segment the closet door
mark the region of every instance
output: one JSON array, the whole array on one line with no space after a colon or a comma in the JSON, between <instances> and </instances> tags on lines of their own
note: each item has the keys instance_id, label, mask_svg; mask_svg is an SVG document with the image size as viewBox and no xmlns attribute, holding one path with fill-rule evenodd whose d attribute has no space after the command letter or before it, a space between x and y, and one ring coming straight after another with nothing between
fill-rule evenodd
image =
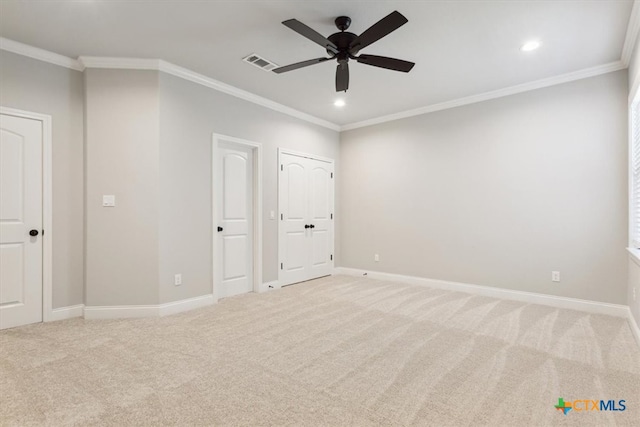
<instances>
[{"instance_id":1,"label":"closet door","mask_svg":"<svg viewBox=\"0 0 640 427\"><path fill-rule=\"evenodd\" d=\"M307 280L309 276L308 269L308 246L307 235L309 230L307 221L309 200L308 193L308 164L306 158L285 154L281 154L279 186L279 207L280 213L279 236L280 271L279 278L281 285L289 284Z\"/></svg>"},{"instance_id":2,"label":"closet door","mask_svg":"<svg viewBox=\"0 0 640 427\"><path fill-rule=\"evenodd\" d=\"M311 227L308 240L309 272L309 279L332 274L333 258L333 206L334 202L333 191L333 164L313 159L306 159L309 161L308 174L309 189L308 194L309 202L308 221Z\"/></svg>"},{"instance_id":3,"label":"closet door","mask_svg":"<svg viewBox=\"0 0 640 427\"><path fill-rule=\"evenodd\" d=\"M282 286L332 274L333 266L333 210L334 204L333 163L302 156L280 153L279 203L280 209L279 245L280 265L279 282Z\"/></svg>"}]
</instances>

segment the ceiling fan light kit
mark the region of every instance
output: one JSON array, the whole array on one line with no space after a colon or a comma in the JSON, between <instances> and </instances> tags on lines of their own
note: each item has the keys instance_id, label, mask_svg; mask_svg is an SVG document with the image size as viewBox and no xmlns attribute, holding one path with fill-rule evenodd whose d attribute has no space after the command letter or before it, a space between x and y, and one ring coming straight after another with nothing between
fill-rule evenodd
<instances>
[{"instance_id":1,"label":"ceiling fan light kit","mask_svg":"<svg viewBox=\"0 0 640 427\"><path fill-rule=\"evenodd\" d=\"M411 62L398 59L374 55L357 54L363 49L394 31L409 21L401 13L394 11L376 23L359 35L346 31L352 22L348 16L341 16L335 19L335 25L341 31L325 37L296 19L291 19L281 22L286 26L296 32L326 49L330 57L321 57L296 63L273 69L278 74L294 70L334 59L338 61L335 82L337 92L344 91L346 92L349 86L349 59L368 65L403 72L409 72L415 64Z\"/></svg>"}]
</instances>

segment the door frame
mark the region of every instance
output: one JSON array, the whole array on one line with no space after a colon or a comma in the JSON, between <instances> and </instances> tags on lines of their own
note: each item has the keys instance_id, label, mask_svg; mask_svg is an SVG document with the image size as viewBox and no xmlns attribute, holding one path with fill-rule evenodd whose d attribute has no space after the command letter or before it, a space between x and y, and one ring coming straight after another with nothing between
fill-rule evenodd
<instances>
[{"instance_id":1,"label":"door frame","mask_svg":"<svg viewBox=\"0 0 640 427\"><path fill-rule=\"evenodd\" d=\"M283 259L282 246L280 241L281 233L281 226L282 220L280 220L280 203L279 196L280 198L281 173L280 166L282 163L282 155L285 154L316 160L328 163L332 165L335 173L335 159L320 156L296 151L279 147L277 157L277 171L278 177L277 181L278 213L278 267L282 260ZM335 218L332 224L331 249L335 255ZM282 270L278 268L278 287L282 287L282 279L281 274ZM334 182L333 204L334 206L334 219L335 217L335 180ZM335 264L335 259L331 261L332 268Z\"/></svg>"},{"instance_id":2,"label":"door frame","mask_svg":"<svg viewBox=\"0 0 640 427\"><path fill-rule=\"evenodd\" d=\"M53 302L52 279L53 228L52 215L52 117L49 115L20 110L8 107L0 106L0 114L40 121L42 124L42 175L43 179L42 186L42 225L44 232L42 235L42 266L43 270L42 285L42 316L43 322L52 321Z\"/></svg>"},{"instance_id":3,"label":"door frame","mask_svg":"<svg viewBox=\"0 0 640 427\"><path fill-rule=\"evenodd\" d=\"M216 229L218 225L217 210L217 183L215 182L216 174L216 167L218 159L218 147L221 142L229 143L239 145L252 151L253 163L253 213L252 235L253 247L253 279L252 288L253 292L259 292L262 284L262 231L263 227L262 214L262 144L260 143L220 134L214 133L212 137L212 164L211 162L212 203L212 291L214 302L218 301L219 297L218 287L215 270L217 263L218 234Z\"/></svg>"}]
</instances>

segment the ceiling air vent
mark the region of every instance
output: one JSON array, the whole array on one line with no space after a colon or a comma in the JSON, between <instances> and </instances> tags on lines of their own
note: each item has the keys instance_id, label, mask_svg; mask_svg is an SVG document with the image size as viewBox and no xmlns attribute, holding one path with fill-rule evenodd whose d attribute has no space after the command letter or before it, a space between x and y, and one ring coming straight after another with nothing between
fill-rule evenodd
<instances>
[{"instance_id":1,"label":"ceiling air vent","mask_svg":"<svg viewBox=\"0 0 640 427\"><path fill-rule=\"evenodd\" d=\"M265 71L270 71L278 67L278 65L268 60L267 60L256 54L252 54L242 59L245 61Z\"/></svg>"}]
</instances>

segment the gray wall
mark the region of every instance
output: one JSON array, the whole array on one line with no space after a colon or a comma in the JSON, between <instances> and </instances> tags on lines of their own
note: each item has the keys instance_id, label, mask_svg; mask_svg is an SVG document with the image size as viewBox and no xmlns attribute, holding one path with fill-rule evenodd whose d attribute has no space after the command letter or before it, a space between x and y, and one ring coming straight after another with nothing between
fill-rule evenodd
<instances>
[{"instance_id":1,"label":"gray wall","mask_svg":"<svg viewBox=\"0 0 640 427\"><path fill-rule=\"evenodd\" d=\"M87 305L150 304L209 294L211 279L211 134L215 132L264 143L264 282L277 279L277 221L268 220L269 210L277 210L277 146L337 159L337 168L337 265L466 282L618 303L627 301L640 323L640 303L631 301L632 286L640 287L640 266L622 255L627 242L626 117L626 72L620 72L478 104L342 133L342 148L334 132L162 73L140 71L86 70L87 148L83 148L83 74L0 50L0 105L53 116L54 265L53 278L54 308L83 303L83 200L83 161L86 154ZM101 194L116 194L117 208L101 208ZM550 270L562 271L562 283L553 285L549 280ZM173 273L183 273L183 287L172 286ZM628 73L630 83L636 77L637 52ZM381 262L373 263L373 253L381 253Z\"/></svg>"},{"instance_id":2,"label":"gray wall","mask_svg":"<svg viewBox=\"0 0 640 427\"><path fill-rule=\"evenodd\" d=\"M627 301L633 315L638 325L640 325L640 260L635 259L630 254L629 259L629 271L627 297ZM629 89L631 92L638 83L640 78L640 34L639 34L635 44L628 71ZM634 287L636 292L636 300L633 299L633 293ZM632 96L630 92L628 96Z\"/></svg>"},{"instance_id":3,"label":"gray wall","mask_svg":"<svg viewBox=\"0 0 640 427\"><path fill-rule=\"evenodd\" d=\"M158 281L158 214L159 172L159 73L155 71L89 69L85 71L86 113L86 305L91 306L157 304L159 300ZM116 195L116 207L102 207L102 195Z\"/></svg>"},{"instance_id":4,"label":"gray wall","mask_svg":"<svg viewBox=\"0 0 640 427\"><path fill-rule=\"evenodd\" d=\"M277 220L269 220L269 210L277 211L277 148L281 147L335 159L339 165L339 132L326 129L161 72L160 77L160 180L161 196L159 201L160 291L161 302L173 301L211 293L212 274L212 171L211 164L212 134L216 133L261 143L263 147L263 282L276 280L278 273ZM183 285L178 287L172 285L175 273L183 274Z\"/></svg>"},{"instance_id":5,"label":"gray wall","mask_svg":"<svg viewBox=\"0 0 640 427\"><path fill-rule=\"evenodd\" d=\"M211 162L213 132L263 143L263 240L263 281L277 280L277 221L268 219L270 210L277 211L277 147L283 147L336 159L340 153L338 133L282 114L163 73L144 71L86 69L86 225L87 229L86 302L87 306L154 304L168 302L210 294L212 289L212 173ZM116 208L106 208L101 206L103 194L116 195ZM172 284L175 273L183 274L183 284L177 287Z\"/></svg>"},{"instance_id":6,"label":"gray wall","mask_svg":"<svg viewBox=\"0 0 640 427\"><path fill-rule=\"evenodd\" d=\"M341 266L350 267L615 303L626 303L628 266L625 251L627 240L627 72L621 71L605 75L476 104L345 132L341 136ZM561 283L551 283L551 270L561 271ZM380 263L374 262L374 253L380 253Z\"/></svg>"},{"instance_id":7,"label":"gray wall","mask_svg":"<svg viewBox=\"0 0 640 427\"><path fill-rule=\"evenodd\" d=\"M81 72L53 65L4 51L0 51L0 105L18 109L52 116L53 176L53 309L83 303L83 151L83 76Z\"/></svg>"}]
</instances>

